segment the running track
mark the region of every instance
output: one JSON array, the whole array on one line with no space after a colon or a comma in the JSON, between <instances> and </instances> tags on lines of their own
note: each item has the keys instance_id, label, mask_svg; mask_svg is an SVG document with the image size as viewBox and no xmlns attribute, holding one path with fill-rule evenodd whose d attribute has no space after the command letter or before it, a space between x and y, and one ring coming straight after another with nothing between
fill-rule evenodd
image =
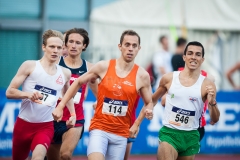
<instances>
[{"instance_id":1,"label":"running track","mask_svg":"<svg viewBox=\"0 0 240 160\"><path fill-rule=\"evenodd\" d=\"M195 160L240 160L240 154L238 155L196 155ZM156 155L134 155L129 158L129 160L156 160ZM87 160L87 158L82 156L76 157L76 156L71 160ZM11 160L11 158L1 158L0 156L0 160Z\"/></svg>"}]
</instances>

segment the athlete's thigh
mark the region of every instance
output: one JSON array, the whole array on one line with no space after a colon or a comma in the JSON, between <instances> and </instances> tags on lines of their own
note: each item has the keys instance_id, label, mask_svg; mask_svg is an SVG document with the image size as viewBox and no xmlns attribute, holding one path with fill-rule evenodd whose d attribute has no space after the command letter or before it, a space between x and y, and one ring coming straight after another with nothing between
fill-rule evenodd
<instances>
[{"instance_id":1,"label":"athlete's thigh","mask_svg":"<svg viewBox=\"0 0 240 160\"><path fill-rule=\"evenodd\" d=\"M46 151L47 151L51 143L51 141L53 137L54 132L53 125L51 125L49 126L40 128L35 134L31 144L31 150L34 151L36 147L36 146L41 145L45 147Z\"/></svg>"},{"instance_id":2,"label":"athlete's thigh","mask_svg":"<svg viewBox=\"0 0 240 160\"><path fill-rule=\"evenodd\" d=\"M26 122L19 118L17 118L13 131L13 136L12 143L13 141L12 148L12 159L15 160L23 160L27 158L29 154L30 150L31 143L33 138L31 130L30 130L28 125L27 127L27 122Z\"/></svg>"},{"instance_id":3,"label":"athlete's thigh","mask_svg":"<svg viewBox=\"0 0 240 160\"><path fill-rule=\"evenodd\" d=\"M87 156L90 158L95 157L96 153L103 155L99 157L105 157L107 151L108 145L108 139L109 141L107 133L103 131L95 129L96 130L91 130L89 134L89 141L87 149Z\"/></svg>"},{"instance_id":4,"label":"athlete's thigh","mask_svg":"<svg viewBox=\"0 0 240 160\"><path fill-rule=\"evenodd\" d=\"M193 156L182 156L177 158L177 160L194 160L195 156L196 155L191 155Z\"/></svg>"},{"instance_id":5,"label":"athlete's thigh","mask_svg":"<svg viewBox=\"0 0 240 160\"><path fill-rule=\"evenodd\" d=\"M159 145L157 155L157 159L160 160L173 160L177 159L178 153L176 149L170 144L166 142L160 142Z\"/></svg>"},{"instance_id":6,"label":"athlete's thigh","mask_svg":"<svg viewBox=\"0 0 240 160\"><path fill-rule=\"evenodd\" d=\"M120 136L112 134L110 134L110 141L108 145L107 153L105 157L106 157L106 160L123 160L124 158L125 153L127 145L127 138Z\"/></svg>"},{"instance_id":7,"label":"athlete's thigh","mask_svg":"<svg viewBox=\"0 0 240 160\"><path fill-rule=\"evenodd\" d=\"M21 135L18 135L15 131L15 135L13 136L12 153L12 160L25 160L28 156L30 152L30 150L31 142L32 138L29 138L29 140L23 139Z\"/></svg>"},{"instance_id":8,"label":"athlete's thigh","mask_svg":"<svg viewBox=\"0 0 240 160\"><path fill-rule=\"evenodd\" d=\"M59 160L60 158L60 150L61 144L51 144L47 152L47 160Z\"/></svg>"},{"instance_id":9,"label":"athlete's thigh","mask_svg":"<svg viewBox=\"0 0 240 160\"><path fill-rule=\"evenodd\" d=\"M60 150L60 152L64 151L68 151L72 153L73 151L77 145L79 141L80 137L81 136L83 127L81 126L82 127L77 127L71 128L66 132L63 134L62 140L62 144Z\"/></svg>"}]
</instances>

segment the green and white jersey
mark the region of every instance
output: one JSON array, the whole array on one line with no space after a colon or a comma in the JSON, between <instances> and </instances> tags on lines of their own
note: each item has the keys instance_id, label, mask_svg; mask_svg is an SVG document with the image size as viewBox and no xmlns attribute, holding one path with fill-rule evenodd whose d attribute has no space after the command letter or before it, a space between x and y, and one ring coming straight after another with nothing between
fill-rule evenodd
<instances>
[{"instance_id":1,"label":"green and white jersey","mask_svg":"<svg viewBox=\"0 0 240 160\"><path fill-rule=\"evenodd\" d=\"M180 71L175 71L177 72L173 72L173 76L172 83L167 94L166 99L165 112L163 120L163 125L167 127L186 131L195 130L199 127L199 120L201 116L203 109L204 103L202 100L201 91L201 87L203 82L205 78L204 76L200 75L196 83L191 86L187 87L184 86L180 83L179 78Z\"/></svg>"}]
</instances>

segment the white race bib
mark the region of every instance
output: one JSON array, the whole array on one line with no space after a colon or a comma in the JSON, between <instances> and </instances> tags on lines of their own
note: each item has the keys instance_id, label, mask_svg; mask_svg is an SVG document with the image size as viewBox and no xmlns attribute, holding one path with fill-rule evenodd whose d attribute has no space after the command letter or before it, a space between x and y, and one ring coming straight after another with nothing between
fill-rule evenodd
<instances>
[{"instance_id":1,"label":"white race bib","mask_svg":"<svg viewBox=\"0 0 240 160\"><path fill-rule=\"evenodd\" d=\"M56 102L57 100L56 93L57 95L57 91L43 86L37 85L35 85L34 90L42 94L43 96L42 98L34 102L45 105L52 107Z\"/></svg>"},{"instance_id":2,"label":"white race bib","mask_svg":"<svg viewBox=\"0 0 240 160\"><path fill-rule=\"evenodd\" d=\"M108 98L105 97L104 100L102 111L103 114L106 114L114 116L126 116L126 115L128 108L128 101L122 100L116 100Z\"/></svg>"},{"instance_id":3,"label":"white race bib","mask_svg":"<svg viewBox=\"0 0 240 160\"><path fill-rule=\"evenodd\" d=\"M173 106L170 118L169 123L174 125L179 126L186 128L191 128L193 124L195 115L195 111L192 111L186 110Z\"/></svg>"},{"instance_id":4,"label":"white race bib","mask_svg":"<svg viewBox=\"0 0 240 160\"><path fill-rule=\"evenodd\" d=\"M78 91L75 95L73 99L73 100L75 104L79 104L81 96L81 92Z\"/></svg>"}]
</instances>

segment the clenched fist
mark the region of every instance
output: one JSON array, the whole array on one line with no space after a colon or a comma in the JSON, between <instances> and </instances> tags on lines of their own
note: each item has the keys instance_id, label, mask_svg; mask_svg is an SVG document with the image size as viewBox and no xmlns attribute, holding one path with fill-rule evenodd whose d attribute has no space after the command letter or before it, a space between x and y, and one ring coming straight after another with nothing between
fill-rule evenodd
<instances>
[{"instance_id":1,"label":"clenched fist","mask_svg":"<svg viewBox=\"0 0 240 160\"><path fill-rule=\"evenodd\" d=\"M153 110L151 109L146 109L145 112L145 117L150 120L152 120L153 116Z\"/></svg>"}]
</instances>

